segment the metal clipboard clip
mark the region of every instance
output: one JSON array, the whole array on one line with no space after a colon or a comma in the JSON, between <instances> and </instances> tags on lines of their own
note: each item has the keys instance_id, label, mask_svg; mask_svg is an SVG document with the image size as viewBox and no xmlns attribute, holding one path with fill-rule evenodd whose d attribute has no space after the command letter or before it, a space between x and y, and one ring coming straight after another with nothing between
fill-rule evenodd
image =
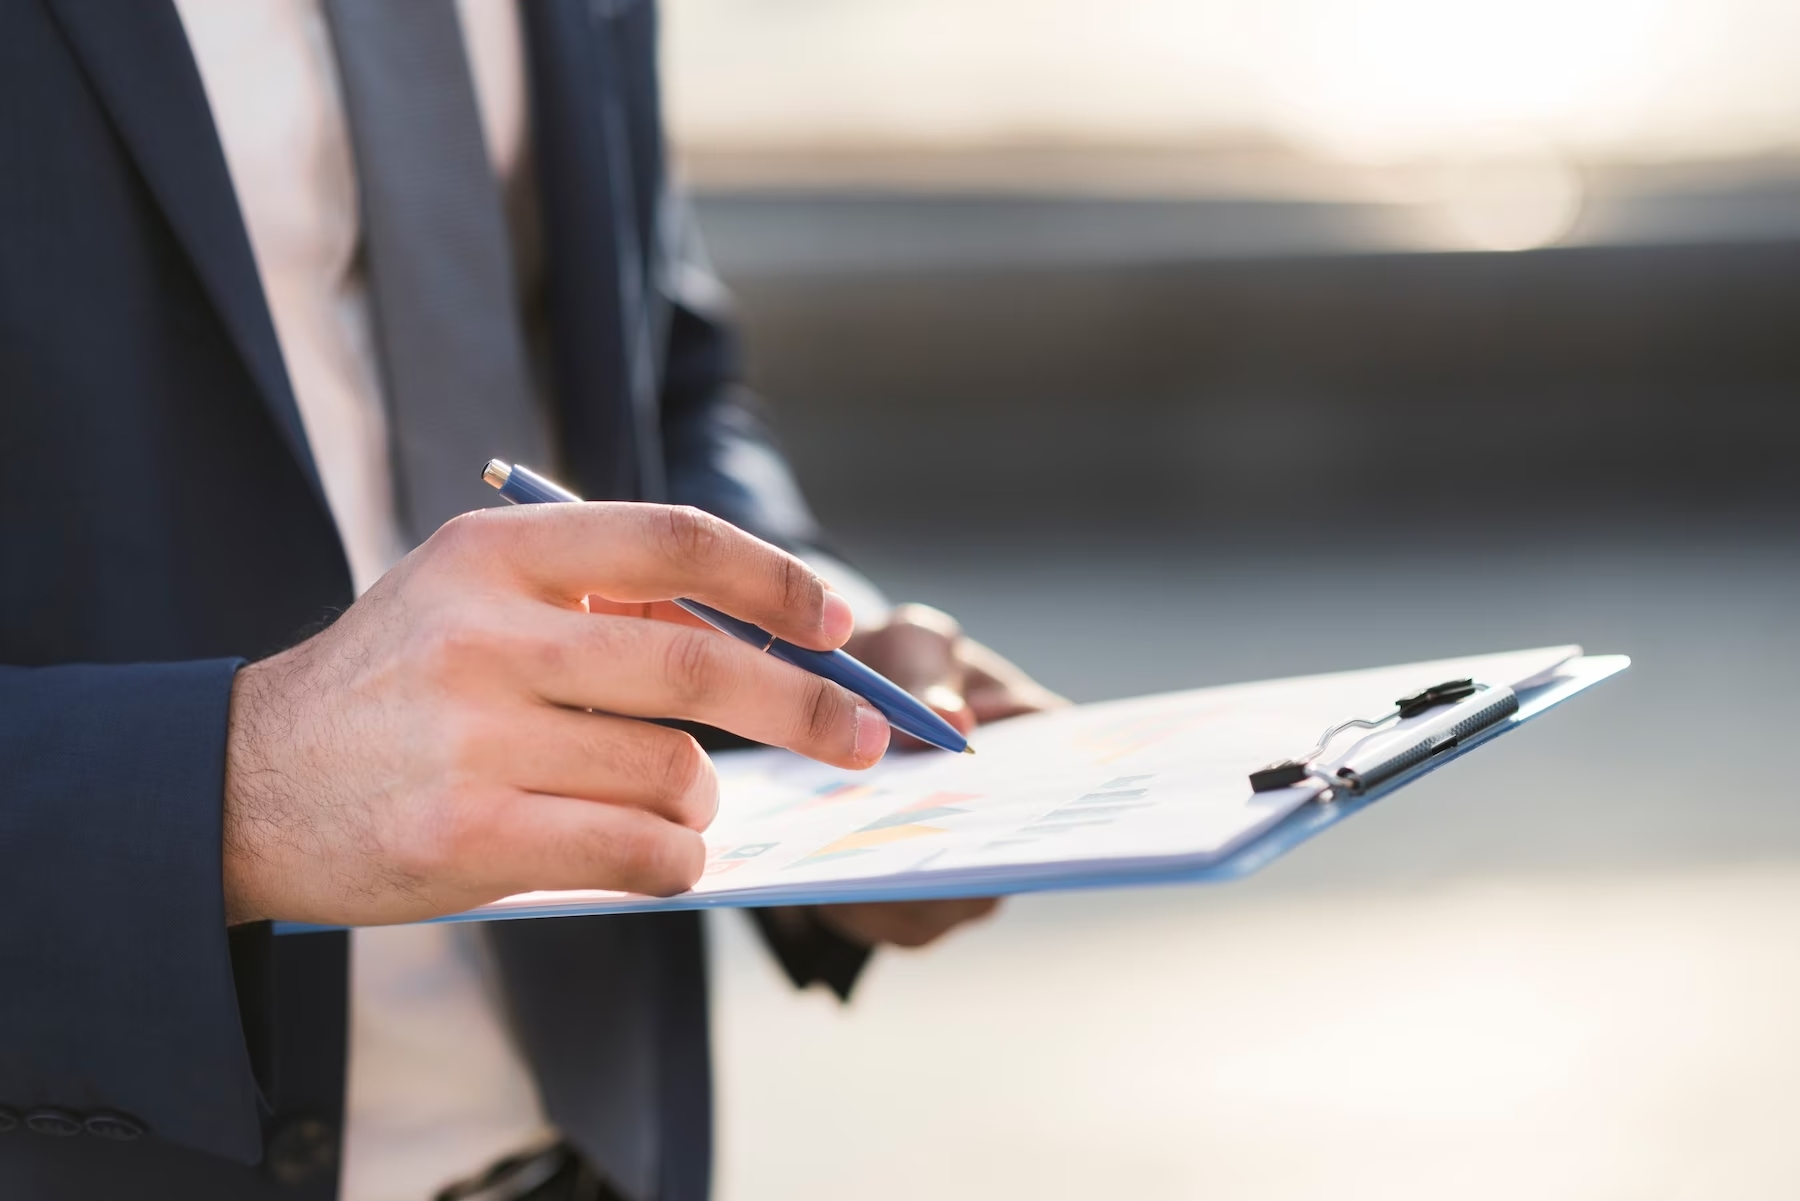
<instances>
[{"instance_id":1,"label":"metal clipboard clip","mask_svg":"<svg viewBox=\"0 0 1800 1201\"><path fill-rule=\"evenodd\" d=\"M1298 758L1275 762L1249 774L1253 791L1258 793L1293 787L1311 780L1320 786L1313 800L1326 804L1343 796L1355 796L1456 747L1465 740L1509 718L1519 710L1519 700L1511 687L1491 686L1468 678L1445 682L1398 699L1393 709L1375 719L1352 718L1328 728L1310 751ZM1334 768L1318 763L1336 737L1351 728L1378 731L1391 725L1399 734L1398 723L1443 709L1405 731L1411 737L1377 739L1367 746L1359 744Z\"/></svg>"}]
</instances>

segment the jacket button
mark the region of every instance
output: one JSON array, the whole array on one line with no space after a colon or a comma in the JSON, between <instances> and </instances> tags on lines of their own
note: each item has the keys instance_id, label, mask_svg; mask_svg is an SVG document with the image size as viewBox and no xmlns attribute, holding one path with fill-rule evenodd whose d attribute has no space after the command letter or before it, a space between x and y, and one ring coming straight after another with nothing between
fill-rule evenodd
<instances>
[{"instance_id":1,"label":"jacket button","mask_svg":"<svg viewBox=\"0 0 1800 1201\"><path fill-rule=\"evenodd\" d=\"M282 1124L269 1137L266 1148L266 1161L270 1174L282 1185L298 1185L325 1171L336 1168L338 1150L335 1132L329 1123L313 1118L298 1118Z\"/></svg>"},{"instance_id":2,"label":"jacket button","mask_svg":"<svg viewBox=\"0 0 1800 1201\"><path fill-rule=\"evenodd\" d=\"M79 1134L83 1129L81 1121L74 1115L66 1111L52 1108L46 1108L31 1111L25 1115L24 1123L28 1130L41 1134L61 1137Z\"/></svg>"},{"instance_id":3,"label":"jacket button","mask_svg":"<svg viewBox=\"0 0 1800 1201\"><path fill-rule=\"evenodd\" d=\"M0 1107L0 1134L6 1133L16 1129L19 1123L19 1117L14 1110L4 1107Z\"/></svg>"},{"instance_id":4,"label":"jacket button","mask_svg":"<svg viewBox=\"0 0 1800 1201\"><path fill-rule=\"evenodd\" d=\"M115 1141L131 1141L141 1136L144 1132L143 1126L135 1120L124 1115L111 1112L100 1112L88 1116L84 1124L87 1132L98 1137Z\"/></svg>"}]
</instances>

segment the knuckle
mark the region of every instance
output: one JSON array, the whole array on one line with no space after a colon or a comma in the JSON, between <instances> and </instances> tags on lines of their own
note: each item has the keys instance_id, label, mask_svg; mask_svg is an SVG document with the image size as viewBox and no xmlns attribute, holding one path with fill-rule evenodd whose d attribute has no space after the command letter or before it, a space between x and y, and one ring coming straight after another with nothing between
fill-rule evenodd
<instances>
[{"instance_id":1,"label":"knuckle","mask_svg":"<svg viewBox=\"0 0 1800 1201\"><path fill-rule=\"evenodd\" d=\"M421 620L415 628L416 649L428 672L437 677L456 674L489 661L507 638L499 627L464 607L441 611Z\"/></svg>"},{"instance_id":2,"label":"knuckle","mask_svg":"<svg viewBox=\"0 0 1800 1201\"><path fill-rule=\"evenodd\" d=\"M632 824L609 824L585 826L568 834L569 852L582 865L583 875L601 887L618 887L632 877L640 836Z\"/></svg>"},{"instance_id":3,"label":"knuckle","mask_svg":"<svg viewBox=\"0 0 1800 1201\"><path fill-rule=\"evenodd\" d=\"M823 586L814 574L800 561L790 556L783 555L777 561L777 586L783 611L800 612L818 608L823 602Z\"/></svg>"},{"instance_id":4,"label":"knuckle","mask_svg":"<svg viewBox=\"0 0 1800 1201\"><path fill-rule=\"evenodd\" d=\"M480 638L464 613L445 610L425 618L416 625L413 639L415 651L427 668L436 674L461 664L473 653Z\"/></svg>"},{"instance_id":5,"label":"knuckle","mask_svg":"<svg viewBox=\"0 0 1800 1201\"><path fill-rule=\"evenodd\" d=\"M682 825L698 831L708 828L716 814L718 806L718 783L711 760L693 737L684 733L679 738L679 765L671 768L671 779L675 786L670 795L675 802L673 817Z\"/></svg>"},{"instance_id":6,"label":"knuckle","mask_svg":"<svg viewBox=\"0 0 1800 1201\"><path fill-rule=\"evenodd\" d=\"M512 661L530 664L532 678L543 681L559 680L570 674L581 658L579 648L545 632L528 633L516 627L510 628L502 626L493 641L504 646ZM590 637L598 631L588 630Z\"/></svg>"},{"instance_id":7,"label":"knuckle","mask_svg":"<svg viewBox=\"0 0 1800 1201\"><path fill-rule=\"evenodd\" d=\"M689 888L704 868L704 845L696 832L641 814L634 820L618 823L602 831L596 831L584 851L593 865L594 877L610 887L618 887L653 895L671 895Z\"/></svg>"},{"instance_id":8,"label":"knuckle","mask_svg":"<svg viewBox=\"0 0 1800 1201\"><path fill-rule=\"evenodd\" d=\"M434 554L446 554L457 557L467 553L480 551L489 541L494 523L492 510L476 510L452 517L431 534L426 544Z\"/></svg>"},{"instance_id":9,"label":"knuckle","mask_svg":"<svg viewBox=\"0 0 1800 1201\"><path fill-rule=\"evenodd\" d=\"M625 886L631 863L631 836L628 829L620 829L609 823L590 822L577 824L559 831L550 843L550 859L557 863L562 877L579 883L580 887L617 888Z\"/></svg>"},{"instance_id":10,"label":"knuckle","mask_svg":"<svg viewBox=\"0 0 1800 1201\"><path fill-rule=\"evenodd\" d=\"M467 864L479 862L490 843L490 828L482 807L470 804L448 806L439 823L438 836L431 841L430 851L437 859L441 870L454 871Z\"/></svg>"},{"instance_id":11,"label":"knuckle","mask_svg":"<svg viewBox=\"0 0 1800 1201\"><path fill-rule=\"evenodd\" d=\"M718 555L724 536L723 523L718 519L692 506L668 506L663 509L662 537L666 554L675 561L695 565L710 564Z\"/></svg>"},{"instance_id":12,"label":"knuckle","mask_svg":"<svg viewBox=\"0 0 1800 1201\"><path fill-rule=\"evenodd\" d=\"M824 743L831 739L849 713L849 703L845 694L837 686L823 680L813 678L808 681L801 717L800 733L806 744L813 745Z\"/></svg>"},{"instance_id":13,"label":"knuckle","mask_svg":"<svg viewBox=\"0 0 1800 1201\"><path fill-rule=\"evenodd\" d=\"M706 631L683 629L669 639L664 654L664 676L675 698L683 704L690 704L715 696L725 689L729 681L729 672L718 636Z\"/></svg>"},{"instance_id":14,"label":"knuckle","mask_svg":"<svg viewBox=\"0 0 1800 1201\"><path fill-rule=\"evenodd\" d=\"M652 784L655 795L662 799L677 800L688 797L702 781L703 773L707 766L706 756L692 736L680 731L669 731L666 736L659 739Z\"/></svg>"},{"instance_id":15,"label":"knuckle","mask_svg":"<svg viewBox=\"0 0 1800 1201\"><path fill-rule=\"evenodd\" d=\"M463 794L452 793L432 808L427 820L415 824L403 845L394 848L393 861L405 875L420 880L438 880L459 879L469 875L483 863L492 841L493 799L470 792Z\"/></svg>"},{"instance_id":16,"label":"knuckle","mask_svg":"<svg viewBox=\"0 0 1800 1201\"><path fill-rule=\"evenodd\" d=\"M438 760L448 782L454 785L479 773L485 764L493 741L487 722L482 716L462 709L453 709L443 719L435 737L434 757Z\"/></svg>"}]
</instances>

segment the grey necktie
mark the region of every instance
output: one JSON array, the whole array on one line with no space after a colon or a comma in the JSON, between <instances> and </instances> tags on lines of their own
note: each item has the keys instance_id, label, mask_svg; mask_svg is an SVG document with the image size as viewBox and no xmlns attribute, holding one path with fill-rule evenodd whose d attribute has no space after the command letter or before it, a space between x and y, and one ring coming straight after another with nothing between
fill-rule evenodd
<instances>
[{"instance_id":1,"label":"grey necktie","mask_svg":"<svg viewBox=\"0 0 1800 1201\"><path fill-rule=\"evenodd\" d=\"M488 159L454 0L325 0L350 122L360 183L365 253L385 379L399 501L408 531L419 541L456 513L496 502L495 493L480 481L480 468L489 457L545 464L549 439L533 394L502 198ZM641 947L591 939L581 953L592 975L568 1002L584 1012L583 1037L582 1046L566 1053L593 1070L570 1088L545 1097L551 1116L631 1196L652 1197L657 1186L656 1064L649 1038L656 1028L653 996L644 968L655 963Z\"/></svg>"},{"instance_id":2,"label":"grey necktie","mask_svg":"<svg viewBox=\"0 0 1800 1201\"><path fill-rule=\"evenodd\" d=\"M496 502L479 478L488 457L545 464L548 440L543 416L533 396L502 196L486 152L471 75L454 0L326 0L358 168L365 257L384 374L400 517L413 542L421 541L449 517Z\"/></svg>"}]
</instances>

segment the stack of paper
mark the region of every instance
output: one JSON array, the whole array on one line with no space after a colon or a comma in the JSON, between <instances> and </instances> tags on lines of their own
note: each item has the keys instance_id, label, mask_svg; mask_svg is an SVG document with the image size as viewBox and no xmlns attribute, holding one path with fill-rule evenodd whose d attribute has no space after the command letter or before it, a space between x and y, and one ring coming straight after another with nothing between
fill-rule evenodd
<instances>
[{"instance_id":1,"label":"stack of paper","mask_svg":"<svg viewBox=\"0 0 1800 1201\"><path fill-rule=\"evenodd\" d=\"M711 905L767 905L879 897L973 895L1159 876L1220 863L1313 800L1315 786L1253 794L1246 775L1264 763L1304 753L1327 727L1351 717L1380 717L1403 695L1459 676L1544 693L1546 682L1565 684L1541 708L1623 667L1624 660L1581 660L1578 647L1565 646L1336 674L1235 685L1074 707L1002 723L977 731L975 756L897 752L866 773L844 772L778 750L735 752L716 756L722 786L720 814L706 837L709 853L705 875L690 894L661 900L604 892L529 893L511 897L463 916L475 919Z\"/></svg>"}]
</instances>

